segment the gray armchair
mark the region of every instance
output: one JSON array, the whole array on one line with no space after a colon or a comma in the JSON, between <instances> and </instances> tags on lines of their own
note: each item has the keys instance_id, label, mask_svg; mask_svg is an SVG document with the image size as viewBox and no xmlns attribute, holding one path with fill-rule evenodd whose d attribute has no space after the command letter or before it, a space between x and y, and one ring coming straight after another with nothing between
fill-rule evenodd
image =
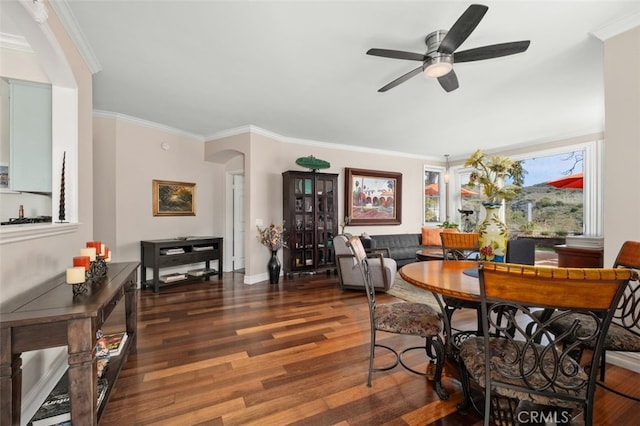
<instances>
[{"instance_id":1,"label":"gray armchair","mask_svg":"<svg viewBox=\"0 0 640 426\"><path fill-rule=\"evenodd\" d=\"M341 234L334 237L333 243L338 274L341 288L346 289L365 290L365 284L356 259L347 245L348 240L346 236ZM367 255L369 267L373 284L375 289L381 291L387 291L393 286L397 270L396 260L383 256L384 250L380 249L375 249L375 251Z\"/></svg>"}]
</instances>

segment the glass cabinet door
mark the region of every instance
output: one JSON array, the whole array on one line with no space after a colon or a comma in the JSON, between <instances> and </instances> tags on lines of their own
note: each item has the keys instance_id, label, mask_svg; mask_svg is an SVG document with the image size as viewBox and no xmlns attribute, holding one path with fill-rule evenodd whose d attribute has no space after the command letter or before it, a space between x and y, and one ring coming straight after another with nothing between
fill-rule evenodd
<instances>
[{"instance_id":1,"label":"glass cabinet door","mask_svg":"<svg viewBox=\"0 0 640 426\"><path fill-rule=\"evenodd\" d=\"M312 271L316 269L326 269L334 263L332 240L337 228L337 197L336 188L338 175L313 172L288 171L283 173L284 182L283 203L283 216L287 222L287 228L290 232L288 238L288 247L284 250L285 273Z\"/></svg>"}]
</instances>

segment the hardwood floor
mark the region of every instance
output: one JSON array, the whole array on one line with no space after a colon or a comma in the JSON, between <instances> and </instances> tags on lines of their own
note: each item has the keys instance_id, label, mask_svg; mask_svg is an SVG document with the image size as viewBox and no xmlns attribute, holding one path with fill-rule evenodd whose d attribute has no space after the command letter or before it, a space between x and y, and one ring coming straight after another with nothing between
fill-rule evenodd
<instances>
[{"instance_id":1,"label":"hardwood floor","mask_svg":"<svg viewBox=\"0 0 640 426\"><path fill-rule=\"evenodd\" d=\"M468 425L481 423L480 417L459 414L455 408L461 397L458 382L450 377L443 382L451 397L446 401L439 400L430 382L399 367L389 371L374 373L373 387L366 387L369 337L368 311L364 293L339 290L336 276L319 275L280 280L278 285L263 283L250 286L242 283L243 275L227 273L223 279L163 289L158 295L148 290L140 290L137 353L131 354L117 381L100 425L305 425ZM639 404L598 388L596 399L596 425L634 424ZM607 371L607 383L630 392L637 391L640 376L610 365ZM421 344L421 339L390 335L384 342L394 345ZM416 351L408 358L416 365L424 360L424 355ZM393 301L394 297L384 294L378 296L379 302Z\"/></svg>"}]
</instances>

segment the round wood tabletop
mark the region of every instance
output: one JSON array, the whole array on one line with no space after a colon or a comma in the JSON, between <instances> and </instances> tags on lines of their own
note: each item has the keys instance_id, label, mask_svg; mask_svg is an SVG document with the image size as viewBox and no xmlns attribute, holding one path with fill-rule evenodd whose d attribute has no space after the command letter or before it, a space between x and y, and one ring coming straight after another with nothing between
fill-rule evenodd
<instances>
[{"instance_id":1,"label":"round wood tabletop","mask_svg":"<svg viewBox=\"0 0 640 426\"><path fill-rule=\"evenodd\" d=\"M399 271L402 278L406 281L423 289L443 295L465 300L474 301L480 301L480 295L479 282L478 278L466 274L462 271L469 269L478 269L478 261L443 261L433 260L426 262L417 262L405 265Z\"/></svg>"}]
</instances>

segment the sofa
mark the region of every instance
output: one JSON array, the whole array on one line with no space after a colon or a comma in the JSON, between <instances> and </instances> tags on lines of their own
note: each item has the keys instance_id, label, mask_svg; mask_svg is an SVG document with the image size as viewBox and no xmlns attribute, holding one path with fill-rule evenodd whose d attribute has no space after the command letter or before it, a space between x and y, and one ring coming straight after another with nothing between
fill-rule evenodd
<instances>
[{"instance_id":1,"label":"sofa","mask_svg":"<svg viewBox=\"0 0 640 426\"><path fill-rule=\"evenodd\" d=\"M446 229L434 227L423 227L421 233L401 234L375 235L369 236L364 232L360 237L366 250L372 251L388 248L389 252L389 257L395 260L398 268L416 261L416 251L424 249L442 250L440 232L457 232L457 229Z\"/></svg>"},{"instance_id":2,"label":"sofa","mask_svg":"<svg viewBox=\"0 0 640 426\"><path fill-rule=\"evenodd\" d=\"M416 251L422 249L421 240L421 234L399 234L377 235L368 236L364 234L359 237L368 251L374 252L378 249L388 249L389 257L395 260L398 268L416 261Z\"/></svg>"}]
</instances>

